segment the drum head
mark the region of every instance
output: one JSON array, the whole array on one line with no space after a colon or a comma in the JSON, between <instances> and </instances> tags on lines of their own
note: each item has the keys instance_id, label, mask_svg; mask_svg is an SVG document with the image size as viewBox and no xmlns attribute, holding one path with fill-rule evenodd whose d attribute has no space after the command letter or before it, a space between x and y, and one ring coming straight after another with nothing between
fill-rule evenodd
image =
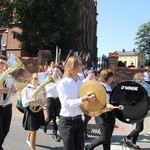
<instances>
[{"instance_id":1,"label":"drum head","mask_svg":"<svg viewBox=\"0 0 150 150\"><path fill-rule=\"evenodd\" d=\"M119 83L112 91L110 98L110 103L116 106L123 105L125 109L121 110L115 109L113 110L117 118L121 121L127 123L135 123L145 118L149 109L149 97L150 85L144 82L128 81L124 81L126 82Z\"/></svg>"}]
</instances>

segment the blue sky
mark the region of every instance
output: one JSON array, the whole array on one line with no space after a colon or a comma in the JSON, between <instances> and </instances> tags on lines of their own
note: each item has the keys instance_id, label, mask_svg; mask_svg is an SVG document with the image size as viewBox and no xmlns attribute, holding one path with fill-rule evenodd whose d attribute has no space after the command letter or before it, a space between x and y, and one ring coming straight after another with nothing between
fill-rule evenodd
<instances>
[{"instance_id":1,"label":"blue sky","mask_svg":"<svg viewBox=\"0 0 150 150\"><path fill-rule=\"evenodd\" d=\"M150 21L150 0L96 0L98 1L98 5L97 9L98 13L97 19L98 23L97 31L98 41L98 57L104 54L108 57L109 52L120 51L123 49L129 51L138 46L134 45L135 41L136 33L137 33L140 26L141 25Z\"/></svg>"}]
</instances>

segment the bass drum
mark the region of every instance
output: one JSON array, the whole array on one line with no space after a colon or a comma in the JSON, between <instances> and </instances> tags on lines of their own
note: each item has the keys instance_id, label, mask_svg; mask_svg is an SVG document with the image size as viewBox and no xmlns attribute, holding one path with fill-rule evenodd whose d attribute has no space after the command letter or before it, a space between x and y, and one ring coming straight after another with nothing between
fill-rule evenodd
<instances>
[{"instance_id":1,"label":"bass drum","mask_svg":"<svg viewBox=\"0 0 150 150\"><path fill-rule=\"evenodd\" d=\"M117 86L114 87L110 96L110 103L114 105L115 106L123 105L125 109L121 110L115 109L113 110L117 118L121 121L127 123L135 123L142 120L143 119L147 116L148 111L150 107L150 99L149 101L150 93L150 85L143 81L127 81L119 83Z\"/></svg>"}]
</instances>

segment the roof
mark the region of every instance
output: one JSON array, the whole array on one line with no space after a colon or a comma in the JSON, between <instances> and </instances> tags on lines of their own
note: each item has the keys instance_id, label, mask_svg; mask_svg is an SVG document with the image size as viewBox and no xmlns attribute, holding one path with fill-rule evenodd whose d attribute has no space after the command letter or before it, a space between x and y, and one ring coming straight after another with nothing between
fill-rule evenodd
<instances>
[{"instance_id":1,"label":"roof","mask_svg":"<svg viewBox=\"0 0 150 150\"><path fill-rule=\"evenodd\" d=\"M119 56L135 56L139 54L139 51L119 51L121 52L117 52Z\"/></svg>"}]
</instances>

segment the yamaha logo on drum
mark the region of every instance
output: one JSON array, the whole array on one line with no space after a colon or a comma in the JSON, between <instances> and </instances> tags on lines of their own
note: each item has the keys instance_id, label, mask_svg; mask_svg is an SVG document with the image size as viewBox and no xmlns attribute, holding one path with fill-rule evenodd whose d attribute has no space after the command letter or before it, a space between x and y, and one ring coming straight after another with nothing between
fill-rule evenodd
<instances>
[{"instance_id":1,"label":"yamaha logo on drum","mask_svg":"<svg viewBox=\"0 0 150 150\"><path fill-rule=\"evenodd\" d=\"M134 91L138 91L138 87L132 86L121 86L121 90L125 90Z\"/></svg>"}]
</instances>

